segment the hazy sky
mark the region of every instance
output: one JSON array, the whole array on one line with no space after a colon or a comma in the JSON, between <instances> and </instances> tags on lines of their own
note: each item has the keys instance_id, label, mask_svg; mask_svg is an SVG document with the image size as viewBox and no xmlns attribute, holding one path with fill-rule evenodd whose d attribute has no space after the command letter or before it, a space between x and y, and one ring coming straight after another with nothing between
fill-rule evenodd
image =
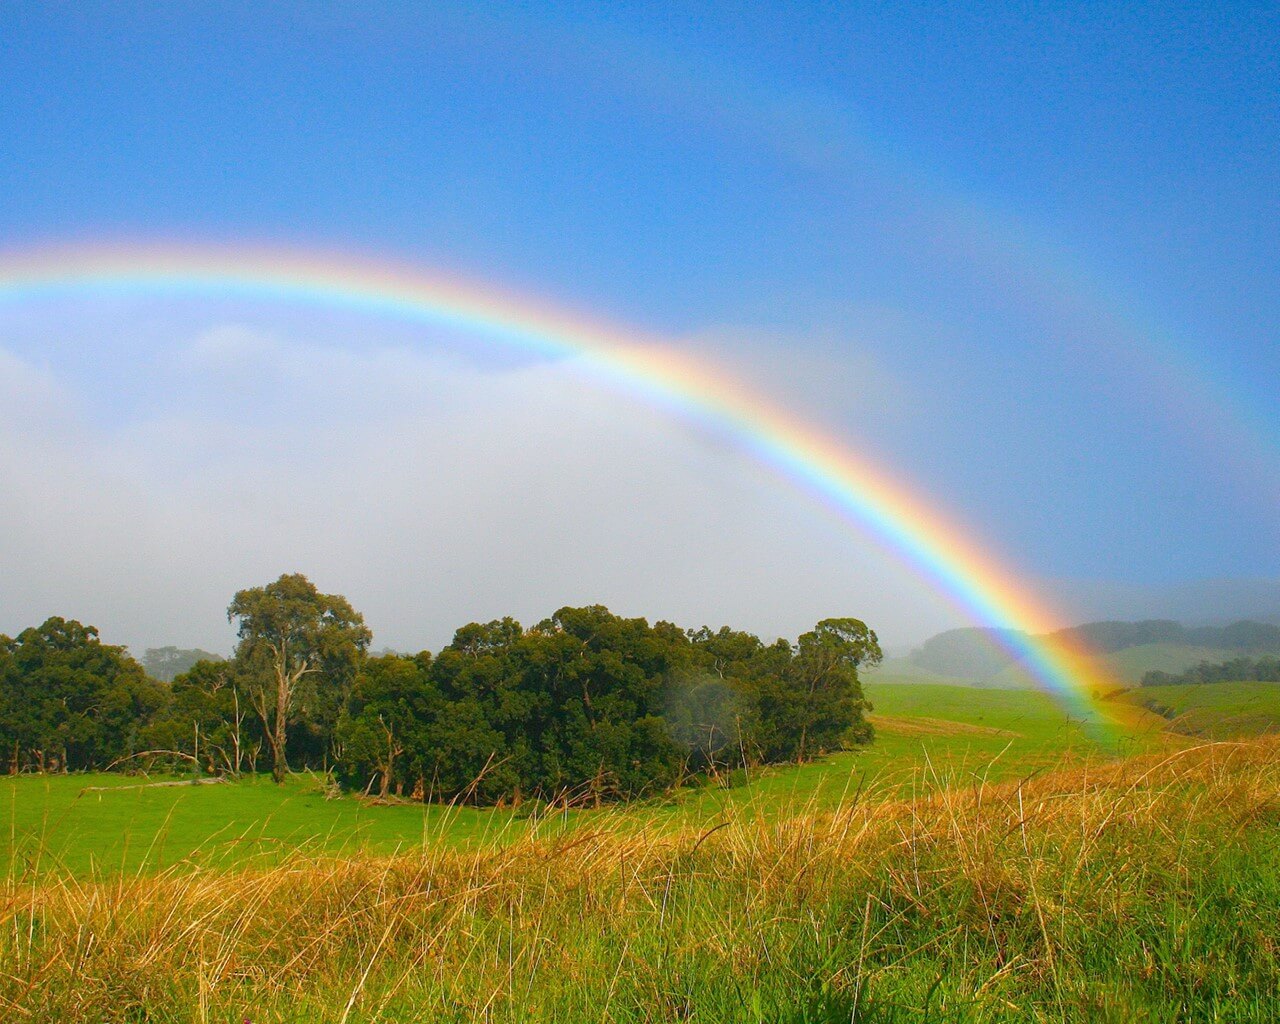
<instances>
[{"instance_id":1,"label":"hazy sky","mask_svg":"<svg viewBox=\"0 0 1280 1024\"><path fill-rule=\"evenodd\" d=\"M180 5L8 5L0 15L0 249L91 241L266 241L406 259L662 336L717 363L883 466L1029 579L1068 581L1072 613L1089 613L1087 595L1216 579L1280 578L1280 19L1273 5L933 8L751 4L750 14L714 6L523 5L477 13L438 4L247 5L191 15ZM230 647L224 609L233 591L295 569L352 598L386 645L437 648L460 622L511 613L532 621L567 603L601 601L622 612L791 635L827 614L859 614L898 644L964 620L868 538L850 532L722 440L629 397L603 391L568 360L539 359L475 338L311 305L91 293L0 302L0 633L61 613L95 623L114 642Z\"/></svg>"}]
</instances>

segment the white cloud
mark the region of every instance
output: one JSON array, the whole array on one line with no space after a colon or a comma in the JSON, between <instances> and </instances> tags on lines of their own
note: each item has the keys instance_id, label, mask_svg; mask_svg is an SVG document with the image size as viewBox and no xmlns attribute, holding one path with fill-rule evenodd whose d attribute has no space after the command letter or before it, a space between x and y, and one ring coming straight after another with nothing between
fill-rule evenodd
<instances>
[{"instance_id":1,"label":"white cloud","mask_svg":"<svg viewBox=\"0 0 1280 1024\"><path fill-rule=\"evenodd\" d=\"M47 424L63 417L69 404L67 395L52 373L0 347L0 423L16 426L36 418Z\"/></svg>"},{"instance_id":2,"label":"white cloud","mask_svg":"<svg viewBox=\"0 0 1280 1024\"><path fill-rule=\"evenodd\" d=\"M563 604L603 601L621 612L673 619L687 625L728 622L765 633L793 635L827 614L861 614L891 637L913 640L955 619L864 540L855 539L749 459L628 397L600 389L570 362L525 364L497 374L447 355L394 346L306 345L284 332L228 325L208 332L154 360L143 396L106 426L83 417L69 433L63 411L85 397L11 355L0 354L31 414L20 422L0 423L0 475L15 483L0 495L0 551L7 577L0 599L0 631L21 628L47 614L75 615L100 626L107 638L140 646L174 643L226 650L232 641L223 610L233 591L293 570L308 572L321 587L346 593L365 613L381 643L403 648L440 645L459 623L510 613L531 622Z\"/></svg>"}]
</instances>

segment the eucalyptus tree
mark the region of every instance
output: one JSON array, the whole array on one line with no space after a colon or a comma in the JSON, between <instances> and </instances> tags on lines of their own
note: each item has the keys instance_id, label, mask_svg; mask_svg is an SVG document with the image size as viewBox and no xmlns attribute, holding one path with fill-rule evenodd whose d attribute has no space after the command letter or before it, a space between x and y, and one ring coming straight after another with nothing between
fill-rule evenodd
<instances>
[{"instance_id":1,"label":"eucalyptus tree","mask_svg":"<svg viewBox=\"0 0 1280 1024\"><path fill-rule=\"evenodd\" d=\"M282 783L288 769L287 750L288 730L292 717L310 702L318 702L335 709L341 707L342 693L350 683L373 635L345 597L321 593L303 574L284 574L271 584L237 591L228 609L228 620L237 623L239 640L235 659L247 672L249 696L261 720L272 759L274 781Z\"/></svg>"},{"instance_id":2,"label":"eucalyptus tree","mask_svg":"<svg viewBox=\"0 0 1280 1024\"><path fill-rule=\"evenodd\" d=\"M860 620L852 618L831 618L819 622L814 629L799 636L793 670L801 695L801 723L795 756L800 761L850 742L869 742L873 731L864 714L871 708L864 696L858 673L859 667L879 664L883 657L876 633Z\"/></svg>"},{"instance_id":3,"label":"eucalyptus tree","mask_svg":"<svg viewBox=\"0 0 1280 1024\"><path fill-rule=\"evenodd\" d=\"M199 660L169 683L167 703L147 726L144 733L149 748L161 756L166 752L189 763L193 762L212 772L226 772L234 776L256 765L257 756L265 742L262 732L251 719L252 706L246 687L246 673L237 661Z\"/></svg>"},{"instance_id":4,"label":"eucalyptus tree","mask_svg":"<svg viewBox=\"0 0 1280 1024\"><path fill-rule=\"evenodd\" d=\"M15 638L0 637L0 745L12 773L33 767L39 770L74 770L105 767L122 757L137 751L142 726L164 702L165 694L160 685L148 679L140 666L123 648L101 643L96 627L53 616L38 627L27 628Z\"/></svg>"}]
</instances>

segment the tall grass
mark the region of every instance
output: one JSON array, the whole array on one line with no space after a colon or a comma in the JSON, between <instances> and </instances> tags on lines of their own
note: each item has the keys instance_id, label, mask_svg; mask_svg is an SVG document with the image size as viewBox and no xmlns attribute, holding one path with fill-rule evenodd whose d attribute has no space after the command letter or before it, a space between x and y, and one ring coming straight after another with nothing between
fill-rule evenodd
<instances>
[{"instance_id":1,"label":"tall grass","mask_svg":"<svg viewBox=\"0 0 1280 1024\"><path fill-rule=\"evenodd\" d=\"M1280 1013L1280 742L1264 739L1063 771L1022 783L952 785L924 776L919 798L890 800L850 797L834 811L801 807L784 816L744 813L699 830L638 826L623 809L568 832L534 829L476 851L431 842L410 856L341 858L298 855L282 864L224 872L195 869L93 880L14 875L5 885L0 923L0 1019L73 1022L672 1021L782 1021L1271 1020Z\"/></svg>"}]
</instances>

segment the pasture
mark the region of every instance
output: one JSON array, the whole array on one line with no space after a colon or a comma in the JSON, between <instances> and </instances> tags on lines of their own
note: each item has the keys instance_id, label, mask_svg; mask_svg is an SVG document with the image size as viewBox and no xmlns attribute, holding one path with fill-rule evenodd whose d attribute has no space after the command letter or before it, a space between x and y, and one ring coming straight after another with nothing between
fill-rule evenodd
<instances>
[{"instance_id":1,"label":"pasture","mask_svg":"<svg viewBox=\"0 0 1280 1024\"><path fill-rule=\"evenodd\" d=\"M1264 682L1227 682L1199 685L1176 685L1147 687L1130 690L1124 696L1129 703L1155 713L1168 720L1168 728L1176 733L1209 739L1228 739L1280 731L1280 684Z\"/></svg>"},{"instance_id":2,"label":"pasture","mask_svg":"<svg viewBox=\"0 0 1280 1024\"><path fill-rule=\"evenodd\" d=\"M298 852L235 871L179 869L94 881L57 877L8 881L0 925L0 1002L7 1019L164 1024L193 1021L265 1024L556 1021L885 1022L932 1020L987 1024L1033 1020L1145 1021L1274 1019L1280 995L1280 959L1273 926L1280 899L1280 752L1273 737L1064 767L1030 779L943 787L905 799L850 799L842 806L779 809L772 817L728 815L716 826L662 826L621 813L596 815L574 832L521 833L488 848L434 844L392 856ZM247 786L219 789L219 799L257 797Z\"/></svg>"},{"instance_id":3,"label":"pasture","mask_svg":"<svg viewBox=\"0 0 1280 1024\"><path fill-rule=\"evenodd\" d=\"M514 809L481 809L402 803L376 805L351 795L337 796L319 774L295 774L280 788L266 776L198 786L193 780L111 774L44 775L0 778L0 819L6 826L0 857L3 874L18 878L65 874L81 877L154 872L175 866L228 868L249 863L264 867L305 851L316 854L390 854L428 845L483 847L511 842L532 829L544 834L606 821L613 827L695 828L712 826L731 817L772 819L839 806L858 793L864 800L918 794L939 788L1032 776L1062 765L1151 746L1165 722L1153 714L1111 750L1100 749L1047 695L1031 690L980 690L964 687L905 684L871 689L878 738L871 746L830 756L808 764L737 774L723 785L713 783L621 809L553 811L528 805Z\"/></svg>"}]
</instances>

